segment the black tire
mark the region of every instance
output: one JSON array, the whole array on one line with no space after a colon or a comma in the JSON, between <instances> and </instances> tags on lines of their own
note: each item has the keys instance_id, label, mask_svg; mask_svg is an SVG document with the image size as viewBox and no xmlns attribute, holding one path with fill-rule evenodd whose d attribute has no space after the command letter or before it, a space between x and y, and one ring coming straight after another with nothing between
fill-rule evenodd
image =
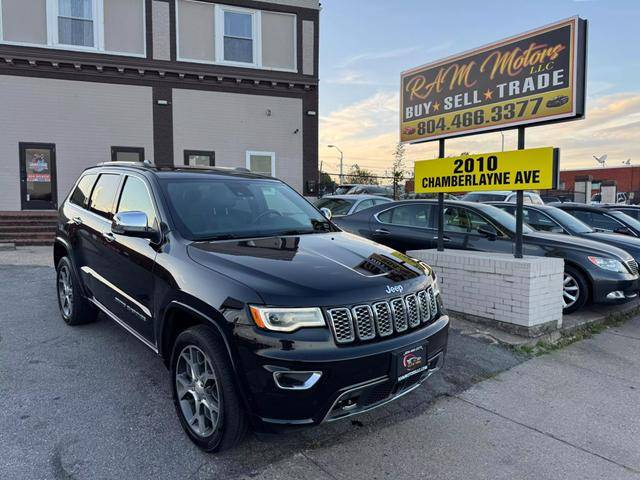
<instances>
[{"instance_id":1,"label":"black tire","mask_svg":"<svg viewBox=\"0 0 640 480\"><path fill-rule=\"evenodd\" d=\"M97 309L83 295L73 268L69 258L65 256L61 258L56 267L56 291L60 313L63 319L68 325L73 326L90 323L96 320L98 313ZM68 278L68 287L71 293L70 309L66 307L64 300L66 296L63 291L64 290L62 282L63 277Z\"/></svg>"},{"instance_id":2,"label":"black tire","mask_svg":"<svg viewBox=\"0 0 640 480\"><path fill-rule=\"evenodd\" d=\"M238 445L242 440L248 428L248 422L234 378L230 361L224 344L218 333L211 327L204 325L199 325L183 331L177 338L173 347L171 359L171 382L174 405L181 424L190 439L201 449L207 452L219 452L231 449ZM205 354L215 374L215 383L218 387L217 393L219 413L216 417L217 425L211 425L212 432L206 436L197 434L190 425L179 399L177 375L181 360L181 352L189 351L193 346ZM185 398L190 402L193 399L186 394ZM209 410L209 420L212 416Z\"/></svg>"},{"instance_id":3,"label":"black tire","mask_svg":"<svg viewBox=\"0 0 640 480\"><path fill-rule=\"evenodd\" d=\"M567 277L573 279L575 285L578 289L576 299L574 303L563 308L563 314L570 314L582 308L587 303L589 296L589 284L584 275L577 269L571 266L565 266L563 289L563 299L566 299L566 293L573 294L573 291L569 292L565 292Z\"/></svg>"}]
</instances>

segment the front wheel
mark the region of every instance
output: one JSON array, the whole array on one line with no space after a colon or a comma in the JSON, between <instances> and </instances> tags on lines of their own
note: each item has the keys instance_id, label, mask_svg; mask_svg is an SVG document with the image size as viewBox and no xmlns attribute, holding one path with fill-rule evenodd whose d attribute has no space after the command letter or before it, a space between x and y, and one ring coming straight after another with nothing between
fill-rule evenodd
<instances>
[{"instance_id":1,"label":"front wheel","mask_svg":"<svg viewBox=\"0 0 640 480\"><path fill-rule=\"evenodd\" d=\"M563 314L569 314L578 310L584 306L588 299L588 284L583 274L582 274L573 267L567 266L565 269L563 280Z\"/></svg>"},{"instance_id":2,"label":"front wheel","mask_svg":"<svg viewBox=\"0 0 640 480\"><path fill-rule=\"evenodd\" d=\"M56 271L56 277L57 295L60 312L63 319L67 324L73 326L93 322L96 318L98 313L95 307L83 296L79 285L74 274L72 265L68 257L62 257L58 263Z\"/></svg>"},{"instance_id":3,"label":"front wheel","mask_svg":"<svg viewBox=\"0 0 640 480\"><path fill-rule=\"evenodd\" d=\"M217 452L233 448L240 443L247 429L247 419L241 403L226 350L217 333L207 326L201 325L189 329L181 333L176 340L173 349L171 365L172 389L175 408L183 428L193 442L200 448L208 452Z\"/></svg>"}]
</instances>

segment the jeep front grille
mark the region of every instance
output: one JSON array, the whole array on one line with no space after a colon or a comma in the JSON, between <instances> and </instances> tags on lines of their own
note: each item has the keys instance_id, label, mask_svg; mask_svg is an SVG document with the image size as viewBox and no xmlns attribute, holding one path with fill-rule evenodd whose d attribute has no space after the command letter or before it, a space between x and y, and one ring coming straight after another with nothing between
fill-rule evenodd
<instances>
[{"instance_id":1,"label":"jeep front grille","mask_svg":"<svg viewBox=\"0 0 640 480\"><path fill-rule=\"evenodd\" d=\"M435 320L438 312L436 295L432 287L414 294L374 303L370 305L366 304L349 307L328 308L327 312L333 333L338 344L344 344L351 343L357 340L366 341L405 332Z\"/></svg>"}]
</instances>

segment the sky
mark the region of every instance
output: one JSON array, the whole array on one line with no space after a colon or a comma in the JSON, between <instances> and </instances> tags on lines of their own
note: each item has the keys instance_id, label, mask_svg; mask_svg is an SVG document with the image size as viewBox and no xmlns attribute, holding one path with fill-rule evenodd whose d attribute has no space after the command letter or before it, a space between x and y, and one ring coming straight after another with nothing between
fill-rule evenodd
<instances>
[{"instance_id":1,"label":"sky","mask_svg":"<svg viewBox=\"0 0 640 480\"><path fill-rule=\"evenodd\" d=\"M400 73L405 70L576 15L588 20L587 98L585 119L552 125L526 128L526 147L555 146L561 149L561 170L598 166L592 156L608 154L608 166L616 166L630 158L633 164L640 164L640 0L322 0L320 43L320 155L323 171L333 173L339 172L339 152L327 146L334 143L344 151L345 172L355 163L380 175L390 168L393 152L399 137L399 103ZM498 132L446 141L446 153L453 155L463 152L488 152L501 150L502 135ZM413 160L437 158L437 141L416 145L407 145L407 167L413 170ZM516 149L516 132L512 130L505 132L505 150Z\"/></svg>"}]
</instances>

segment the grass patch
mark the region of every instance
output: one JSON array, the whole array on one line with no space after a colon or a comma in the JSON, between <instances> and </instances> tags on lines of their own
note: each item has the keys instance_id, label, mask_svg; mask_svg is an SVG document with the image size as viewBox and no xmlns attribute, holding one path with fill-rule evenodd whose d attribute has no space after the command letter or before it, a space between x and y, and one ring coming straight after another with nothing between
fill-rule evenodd
<instances>
[{"instance_id":1,"label":"grass patch","mask_svg":"<svg viewBox=\"0 0 640 480\"><path fill-rule=\"evenodd\" d=\"M623 324L640 313L640 308L636 308L630 311L611 314L602 321L586 325L575 330L569 334L563 335L556 341L542 340L532 345L522 345L511 347L515 352L529 356L539 356L561 349L574 343L591 337L613 327L619 326Z\"/></svg>"}]
</instances>

